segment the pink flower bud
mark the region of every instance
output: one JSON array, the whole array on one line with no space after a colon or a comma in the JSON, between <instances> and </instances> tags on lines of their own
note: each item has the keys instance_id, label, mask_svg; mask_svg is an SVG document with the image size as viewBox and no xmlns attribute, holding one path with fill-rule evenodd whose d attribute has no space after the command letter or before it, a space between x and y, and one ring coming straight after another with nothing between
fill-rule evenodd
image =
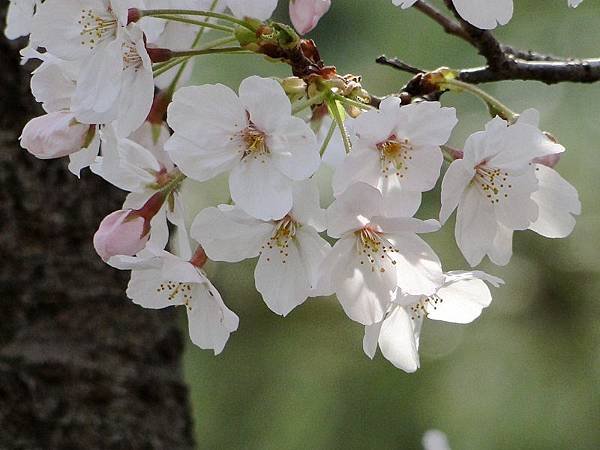
<instances>
[{"instance_id":1,"label":"pink flower bud","mask_svg":"<svg viewBox=\"0 0 600 450\"><path fill-rule=\"evenodd\" d=\"M298 33L305 34L314 29L321 18L329 9L331 5L331 0L290 0L289 8L289 12L291 20Z\"/></svg>"},{"instance_id":2,"label":"pink flower bud","mask_svg":"<svg viewBox=\"0 0 600 450\"><path fill-rule=\"evenodd\" d=\"M99 256L105 261L116 255L124 255L133 256L144 248L149 238L148 228L146 224L146 219L137 214L132 210L119 210L110 214L102 220L97 231L94 236L93 241L94 247Z\"/></svg>"},{"instance_id":3,"label":"pink flower bud","mask_svg":"<svg viewBox=\"0 0 600 450\"><path fill-rule=\"evenodd\" d=\"M41 159L47 159L63 157L81 150L85 143L90 129L90 125L77 122L71 112L61 111L47 114L33 119L26 124L22 132L20 139L21 146L34 156Z\"/></svg>"}]
</instances>

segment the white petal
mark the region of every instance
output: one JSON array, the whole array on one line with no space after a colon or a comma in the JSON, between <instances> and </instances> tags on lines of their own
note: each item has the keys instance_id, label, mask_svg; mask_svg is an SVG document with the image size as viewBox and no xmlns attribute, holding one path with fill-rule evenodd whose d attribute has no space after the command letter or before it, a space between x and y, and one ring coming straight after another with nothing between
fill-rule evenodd
<instances>
[{"instance_id":1,"label":"white petal","mask_svg":"<svg viewBox=\"0 0 600 450\"><path fill-rule=\"evenodd\" d=\"M365 183L356 183L351 186L332 203L327 211L328 235L331 237L337 238L350 231L359 229L365 226L373 216L378 216L382 215L383 199L379 190Z\"/></svg>"},{"instance_id":2,"label":"white petal","mask_svg":"<svg viewBox=\"0 0 600 450\"><path fill-rule=\"evenodd\" d=\"M294 239L290 239L285 246L278 246L276 240L272 239L264 246L254 273L255 277L256 289L261 293L266 304L272 311L280 315L285 316L291 312L295 307L303 303L309 295L310 285L310 280L298 248L298 242Z\"/></svg>"},{"instance_id":3,"label":"white petal","mask_svg":"<svg viewBox=\"0 0 600 450\"><path fill-rule=\"evenodd\" d=\"M247 157L234 167L230 174L229 183L231 197L236 205L252 216L264 220L280 219L290 211L293 203L292 188L292 181L280 172L268 157L260 158Z\"/></svg>"},{"instance_id":4,"label":"white petal","mask_svg":"<svg viewBox=\"0 0 600 450\"><path fill-rule=\"evenodd\" d=\"M307 225L315 229L316 231L321 232L326 229L325 216L325 210L320 207L320 198L318 186L315 179L294 182L293 187L293 206L290 213L295 221L303 225Z\"/></svg>"},{"instance_id":5,"label":"white petal","mask_svg":"<svg viewBox=\"0 0 600 450\"><path fill-rule=\"evenodd\" d=\"M98 124L109 123L116 119L118 112L118 103L121 92L121 82L123 74L123 57L121 51L122 42L116 40L96 50L83 64L72 101L72 109L79 121L83 123Z\"/></svg>"},{"instance_id":6,"label":"white petal","mask_svg":"<svg viewBox=\"0 0 600 450\"><path fill-rule=\"evenodd\" d=\"M251 122L260 130L267 134L271 134L275 132L283 125L291 119L291 105L290 101L282 87L278 82L272 79L255 76L251 76L242 81L239 88L239 98L241 103L249 114ZM305 126L307 125L302 121Z\"/></svg>"},{"instance_id":7,"label":"white petal","mask_svg":"<svg viewBox=\"0 0 600 450\"><path fill-rule=\"evenodd\" d=\"M555 170L540 164L536 164L536 176L539 182L539 190L533 193L531 198L535 201L539 208L539 214L537 220L528 228L546 237L553 238L562 238L568 236L572 231L575 225L575 218L571 215L579 215L581 212L581 205L577 190L559 175Z\"/></svg>"},{"instance_id":8,"label":"white petal","mask_svg":"<svg viewBox=\"0 0 600 450\"><path fill-rule=\"evenodd\" d=\"M454 108L442 107L439 102L421 102L407 105L399 109L398 116L398 124L396 128L396 133L399 138L408 139L412 145L418 146L435 147L445 144L449 139L453 129L457 123L456 111Z\"/></svg>"},{"instance_id":9,"label":"white petal","mask_svg":"<svg viewBox=\"0 0 600 450\"><path fill-rule=\"evenodd\" d=\"M481 29L494 29L498 25L504 25L508 23L512 17L513 13L513 0L453 0L454 5L461 17L473 25Z\"/></svg>"},{"instance_id":10,"label":"white petal","mask_svg":"<svg viewBox=\"0 0 600 450\"><path fill-rule=\"evenodd\" d=\"M249 17L264 20L270 18L277 5L278 0L226 0L228 6L237 18L242 18Z\"/></svg>"},{"instance_id":11,"label":"white petal","mask_svg":"<svg viewBox=\"0 0 600 450\"><path fill-rule=\"evenodd\" d=\"M486 254L496 234L497 223L492 205L484 199L476 187L472 186L466 190L462 201L459 205L457 215L455 231L455 235L456 241L461 251L471 266L477 266Z\"/></svg>"},{"instance_id":12,"label":"white petal","mask_svg":"<svg viewBox=\"0 0 600 450\"><path fill-rule=\"evenodd\" d=\"M380 322L372 325L365 326L363 341L363 351L369 358L373 359L376 353L378 345L378 341L382 324L384 322Z\"/></svg>"},{"instance_id":13,"label":"white petal","mask_svg":"<svg viewBox=\"0 0 600 450\"><path fill-rule=\"evenodd\" d=\"M452 162L448 168L442 182L441 195L441 202L440 221L443 225L448 219L452 213L457 207L463 196L465 190L471 181L474 175L474 171L472 167L468 167L461 158Z\"/></svg>"},{"instance_id":14,"label":"white petal","mask_svg":"<svg viewBox=\"0 0 600 450\"><path fill-rule=\"evenodd\" d=\"M398 252L393 254L393 259L397 262L394 266L396 270L397 280L397 284L403 293L414 295L432 295L443 282L443 274L440 260L432 248L424 241L419 237L413 234L405 233L403 234L386 234L385 237Z\"/></svg>"},{"instance_id":15,"label":"white petal","mask_svg":"<svg viewBox=\"0 0 600 450\"><path fill-rule=\"evenodd\" d=\"M331 246L327 241L320 237L318 233L313 229L302 227L297 230L296 239L298 243L298 247L308 278L310 286L309 297L330 295L330 291L323 289L321 282L322 274L320 269L321 265L331 250Z\"/></svg>"},{"instance_id":16,"label":"white petal","mask_svg":"<svg viewBox=\"0 0 600 450\"><path fill-rule=\"evenodd\" d=\"M464 324L469 323L479 317L483 309L491 303L492 297L489 289L484 281L477 279L471 279L469 280L459 280L445 285L437 291L437 295L442 301L435 304L435 307L429 306L427 310L427 317L431 319Z\"/></svg>"},{"instance_id":17,"label":"white petal","mask_svg":"<svg viewBox=\"0 0 600 450\"><path fill-rule=\"evenodd\" d=\"M380 156L377 150L367 147L356 145L335 171L332 182L335 196L339 196L354 183L361 182L365 183L377 188L379 186L382 175Z\"/></svg>"},{"instance_id":18,"label":"white petal","mask_svg":"<svg viewBox=\"0 0 600 450\"><path fill-rule=\"evenodd\" d=\"M158 309L183 304L182 296L171 296L172 289L163 289L165 283L160 270L157 269L141 270L133 270L131 274L131 278L126 292L127 296L135 303L145 308L154 309Z\"/></svg>"},{"instance_id":19,"label":"white petal","mask_svg":"<svg viewBox=\"0 0 600 450\"><path fill-rule=\"evenodd\" d=\"M379 337L379 346L384 357L390 361L394 366L403 370L409 373L415 372L420 366L418 351L418 341L415 335L415 324L407 312L403 307L396 307L383 322Z\"/></svg>"},{"instance_id":20,"label":"white petal","mask_svg":"<svg viewBox=\"0 0 600 450\"><path fill-rule=\"evenodd\" d=\"M492 262L497 265L503 266L508 264L512 256L512 247L513 231L500 223L498 223L495 235L491 246L488 252L489 257Z\"/></svg>"},{"instance_id":21,"label":"white petal","mask_svg":"<svg viewBox=\"0 0 600 450\"><path fill-rule=\"evenodd\" d=\"M353 236L340 239L334 246L331 252L324 262L323 266L332 265L331 280L339 301L349 318L365 325L370 325L382 320L387 309L395 294L396 284L396 275L392 267L384 271L376 270L369 264L365 264L357 250L356 238Z\"/></svg>"},{"instance_id":22,"label":"white petal","mask_svg":"<svg viewBox=\"0 0 600 450\"><path fill-rule=\"evenodd\" d=\"M296 117L289 117L277 129L267 136L266 142L271 154L272 161L282 173L294 180L304 180L311 176L318 170L321 160L317 146L316 137L310 128L303 120Z\"/></svg>"},{"instance_id":23,"label":"white petal","mask_svg":"<svg viewBox=\"0 0 600 450\"><path fill-rule=\"evenodd\" d=\"M203 349L212 349L216 355L222 352L229 337L232 332L237 330L239 322L238 316L226 307L218 291L208 282L205 284L193 286L193 301L187 309L190 339L194 344Z\"/></svg>"},{"instance_id":24,"label":"white petal","mask_svg":"<svg viewBox=\"0 0 600 450\"><path fill-rule=\"evenodd\" d=\"M192 237L200 243L210 258L217 261L236 262L258 256L261 248L274 231L273 224L263 222L249 216L238 208L222 205L218 208L213 207L202 210L195 219L192 225L190 233Z\"/></svg>"}]
</instances>

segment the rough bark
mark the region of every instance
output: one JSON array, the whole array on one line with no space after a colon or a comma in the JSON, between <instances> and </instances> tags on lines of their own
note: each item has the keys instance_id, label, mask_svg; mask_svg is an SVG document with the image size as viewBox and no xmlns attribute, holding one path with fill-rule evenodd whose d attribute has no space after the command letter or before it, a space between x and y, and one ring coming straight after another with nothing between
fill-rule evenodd
<instances>
[{"instance_id":1,"label":"rough bark","mask_svg":"<svg viewBox=\"0 0 600 450\"><path fill-rule=\"evenodd\" d=\"M0 41L0 230L0 292L2 305L0 323L0 449L190 449L194 447L187 392L180 366L183 344L174 311L148 311L134 305L123 296L128 276L103 265L93 251L91 237L101 218L119 207L125 195L87 173L79 183L66 169L65 161L38 161L19 148L17 141L22 126L37 110L28 92L27 73L19 66L17 49L2 37ZM0 6L0 23L4 22L4 6Z\"/></svg>"}]
</instances>

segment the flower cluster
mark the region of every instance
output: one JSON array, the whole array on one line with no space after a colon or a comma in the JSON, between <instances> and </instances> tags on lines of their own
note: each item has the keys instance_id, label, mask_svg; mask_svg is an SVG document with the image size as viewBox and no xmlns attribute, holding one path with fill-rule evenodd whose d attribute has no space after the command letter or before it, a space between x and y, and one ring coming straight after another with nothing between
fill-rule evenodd
<instances>
[{"instance_id":1,"label":"flower cluster","mask_svg":"<svg viewBox=\"0 0 600 450\"><path fill-rule=\"evenodd\" d=\"M419 336L425 318L463 324L474 321L492 300L489 285L498 287L504 281L480 271L444 271L438 255L419 235L438 231L456 209L456 241L470 267L477 266L486 255L494 264L505 265L511 260L513 231L529 229L552 239L570 235L580 208L577 191L553 169L564 149L551 135L540 130L537 111L531 109L519 115L501 108L483 130L470 135L461 151L447 145L458 122L455 109L428 98L392 95L377 100L362 87L360 77L340 74L321 60L314 42L299 37L313 28L330 7L330 0L290 0L290 15L297 32L290 26L269 20L278 0L11 0L7 36L29 35L30 41L22 56L40 61L31 78L31 91L47 113L24 126L20 145L39 159L70 157L69 169L79 177L84 167L129 194L122 209L106 216L92 240L99 256L112 267L132 272L126 295L144 308L186 307L191 341L199 347L220 353L240 322L202 270L208 261L233 263L256 257L255 284L268 308L284 317L310 297L336 295L347 317L365 327L363 350L372 359L378 347L389 362L410 373L419 367ZM290 65L294 76L285 79L249 77L235 91L222 84L178 87L188 81L191 57L213 53L257 53ZM228 177L227 202L202 209L192 222L186 222L186 211L194 207L181 191L184 184L205 182L219 176ZM470 22L472 14L493 14L493 24L506 22L511 0L473 9L474 2L454 1L456 8ZM436 188L444 167L439 221L415 219L424 193ZM470 91L445 69L428 75L438 90ZM330 205L323 205L317 179L325 164L335 168L329 184L335 198ZM393 2L407 8L415 1ZM490 20L472 22L485 27Z\"/></svg>"}]
</instances>

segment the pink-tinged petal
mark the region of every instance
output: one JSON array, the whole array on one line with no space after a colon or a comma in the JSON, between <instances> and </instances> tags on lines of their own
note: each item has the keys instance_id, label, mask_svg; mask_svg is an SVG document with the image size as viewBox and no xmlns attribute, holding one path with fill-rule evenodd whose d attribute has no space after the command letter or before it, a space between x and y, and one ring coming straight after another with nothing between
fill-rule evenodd
<instances>
[{"instance_id":1,"label":"pink-tinged petal","mask_svg":"<svg viewBox=\"0 0 600 450\"><path fill-rule=\"evenodd\" d=\"M531 198L538 206L538 218L531 224L529 228L539 234L551 238L562 238L568 236L572 232L575 225L575 218L572 216L581 214L581 204L577 190L554 170L548 167L536 164L536 176L539 182L539 189L533 193Z\"/></svg>"},{"instance_id":2,"label":"pink-tinged petal","mask_svg":"<svg viewBox=\"0 0 600 450\"><path fill-rule=\"evenodd\" d=\"M49 159L62 157L72 154L81 150L85 142L87 136L90 130L90 126L76 121L73 114L65 111L47 114L33 119L26 124L20 138L20 142L21 146L34 156L41 159Z\"/></svg>"},{"instance_id":3,"label":"pink-tinged petal","mask_svg":"<svg viewBox=\"0 0 600 450\"><path fill-rule=\"evenodd\" d=\"M289 9L290 18L296 30L301 34L306 34L315 28L319 21L329 9L331 5L331 0L290 0Z\"/></svg>"}]
</instances>

